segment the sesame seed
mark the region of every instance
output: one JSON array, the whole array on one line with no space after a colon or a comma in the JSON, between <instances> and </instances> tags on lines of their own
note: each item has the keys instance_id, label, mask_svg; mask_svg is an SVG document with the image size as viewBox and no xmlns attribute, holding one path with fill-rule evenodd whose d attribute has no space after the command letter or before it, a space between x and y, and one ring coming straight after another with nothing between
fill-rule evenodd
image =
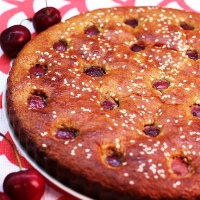
<instances>
[{"instance_id":1,"label":"sesame seed","mask_svg":"<svg viewBox=\"0 0 200 200\"><path fill-rule=\"evenodd\" d=\"M46 148L47 146L47 145L43 143L42 146L42 147Z\"/></svg>"},{"instance_id":2,"label":"sesame seed","mask_svg":"<svg viewBox=\"0 0 200 200\"><path fill-rule=\"evenodd\" d=\"M182 182L178 181L172 185L174 186L172 187L176 188L176 187L181 185L181 183Z\"/></svg>"},{"instance_id":3,"label":"sesame seed","mask_svg":"<svg viewBox=\"0 0 200 200\"><path fill-rule=\"evenodd\" d=\"M132 185L134 184L134 181L129 181L129 184Z\"/></svg>"},{"instance_id":4,"label":"sesame seed","mask_svg":"<svg viewBox=\"0 0 200 200\"><path fill-rule=\"evenodd\" d=\"M127 177L130 175L128 173L124 173L124 176Z\"/></svg>"}]
</instances>

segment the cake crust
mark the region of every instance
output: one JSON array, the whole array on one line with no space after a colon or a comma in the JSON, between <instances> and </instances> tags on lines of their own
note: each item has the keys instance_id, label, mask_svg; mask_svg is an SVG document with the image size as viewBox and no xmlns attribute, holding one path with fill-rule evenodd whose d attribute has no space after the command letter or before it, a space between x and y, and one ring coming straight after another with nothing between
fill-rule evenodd
<instances>
[{"instance_id":1,"label":"cake crust","mask_svg":"<svg viewBox=\"0 0 200 200\"><path fill-rule=\"evenodd\" d=\"M9 118L14 131L22 145L38 164L51 175L66 185L94 199L200 199L200 136L200 87L199 57L200 49L200 14L167 8L151 7L117 7L119 8L99 9L78 15L56 25L41 33L28 43L18 55L9 74L6 97Z\"/></svg>"}]
</instances>

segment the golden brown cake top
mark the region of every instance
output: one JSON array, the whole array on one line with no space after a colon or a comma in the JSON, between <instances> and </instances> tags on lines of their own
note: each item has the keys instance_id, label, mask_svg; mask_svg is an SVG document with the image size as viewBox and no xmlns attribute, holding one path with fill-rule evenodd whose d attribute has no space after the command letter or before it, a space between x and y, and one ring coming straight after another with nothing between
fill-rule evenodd
<instances>
[{"instance_id":1,"label":"golden brown cake top","mask_svg":"<svg viewBox=\"0 0 200 200\"><path fill-rule=\"evenodd\" d=\"M25 132L26 137L36 142L38 148L42 148L53 158L67 168L107 187L116 188L129 194L157 198L188 198L200 196L199 182L200 174L200 155L199 151L200 129L200 86L199 66L200 40L200 18L199 14L170 9L154 7L121 7L117 8L102 9L81 14L55 26L42 33L25 46L15 61L8 80L8 92L7 99L11 122L17 121L21 130Z\"/></svg>"}]
</instances>

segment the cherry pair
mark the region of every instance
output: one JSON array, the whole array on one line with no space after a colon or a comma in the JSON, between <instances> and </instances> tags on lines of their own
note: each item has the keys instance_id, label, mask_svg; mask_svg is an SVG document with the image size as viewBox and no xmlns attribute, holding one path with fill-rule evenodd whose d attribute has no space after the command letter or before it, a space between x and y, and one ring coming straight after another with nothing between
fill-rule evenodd
<instances>
[{"instance_id":1,"label":"cherry pair","mask_svg":"<svg viewBox=\"0 0 200 200\"><path fill-rule=\"evenodd\" d=\"M25 26L21 25L13 25L2 32L0 36L0 41L1 47L3 51L7 56L11 58L15 58L19 52L30 39L31 41L31 34L30 32ZM60 11L53 7L45 7L47 8L42 8L42 9L35 13L32 19L33 23L33 25L37 33L39 33L45 30L49 27L61 21Z\"/></svg>"}]
</instances>

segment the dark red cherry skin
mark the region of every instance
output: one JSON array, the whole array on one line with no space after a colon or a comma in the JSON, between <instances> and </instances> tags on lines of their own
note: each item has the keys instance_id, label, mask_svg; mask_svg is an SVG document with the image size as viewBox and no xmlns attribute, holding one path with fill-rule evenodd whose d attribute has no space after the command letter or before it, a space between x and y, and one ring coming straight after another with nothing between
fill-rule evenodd
<instances>
[{"instance_id":1,"label":"dark red cherry skin","mask_svg":"<svg viewBox=\"0 0 200 200\"><path fill-rule=\"evenodd\" d=\"M199 56L197 51L195 50L187 50L186 54L190 59L197 60Z\"/></svg>"},{"instance_id":2,"label":"dark red cherry skin","mask_svg":"<svg viewBox=\"0 0 200 200\"><path fill-rule=\"evenodd\" d=\"M127 21L126 19L124 23L132 27L132 28L136 28L134 27L138 26L138 20L134 19L127 19Z\"/></svg>"},{"instance_id":3,"label":"dark red cherry skin","mask_svg":"<svg viewBox=\"0 0 200 200\"><path fill-rule=\"evenodd\" d=\"M138 52L144 50L145 48L143 45L135 44L133 45L132 45L130 49L134 52Z\"/></svg>"},{"instance_id":4,"label":"dark red cherry skin","mask_svg":"<svg viewBox=\"0 0 200 200\"><path fill-rule=\"evenodd\" d=\"M144 130L143 131L145 134L151 137L156 137L160 134L160 130L152 125L150 126L146 126Z\"/></svg>"},{"instance_id":5,"label":"dark red cherry skin","mask_svg":"<svg viewBox=\"0 0 200 200\"><path fill-rule=\"evenodd\" d=\"M191 108L191 112L193 116L200 118L200 106L198 105L193 105Z\"/></svg>"},{"instance_id":6,"label":"dark red cherry skin","mask_svg":"<svg viewBox=\"0 0 200 200\"><path fill-rule=\"evenodd\" d=\"M75 138L77 134L77 131L76 130L72 130L65 128L67 129L59 129L56 133L55 137L58 139L67 140L71 140Z\"/></svg>"},{"instance_id":7,"label":"dark red cherry skin","mask_svg":"<svg viewBox=\"0 0 200 200\"><path fill-rule=\"evenodd\" d=\"M106 109L110 110L114 110L117 106L118 108L118 104L114 101L108 100L103 100L105 101L101 102L101 106Z\"/></svg>"},{"instance_id":8,"label":"dark red cherry skin","mask_svg":"<svg viewBox=\"0 0 200 200\"><path fill-rule=\"evenodd\" d=\"M28 99L28 103L30 107L30 108L35 109L41 109L46 107L47 106L47 102L44 96L34 95L30 96Z\"/></svg>"},{"instance_id":9,"label":"dark red cherry skin","mask_svg":"<svg viewBox=\"0 0 200 200\"><path fill-rule=\"evenodd\" d=\"M11 200L5 193L1 192L0 193L0 200Z\"/></svg>"},{"instance_id":10,"label":"dark red cherry skin","mask_svg":"<svg viewBox=\"0 0 200 200\"><path fill-rule=\"evenodd\" d=\"M3 183L3 189L6 194L13 200L41 200L42 195L43 196L45 189L45 182L43 177L39 172L34 169L29 169L27 170L23 170L16 172L11 173L6 176Z\"/></svg>"},{"instance_id":11,"label":"dark red cherry skin","mask_svg":"<svg viewBox=\"0 0 200 200\"><path fill-rule=\"evenodd\" d=\"M85 68L84 73L90 76L95 77L102 77L105 73L105 72L102 68L93 66Z\"/></svg>"},{"instance_id":12,"label":"dark red cherry skin","mask_svg":"<svg viewBox=\"0 0 200 200\"><path fill-rule=\"evenodd\" d=\"M15 58L17 55L28 41L31 40L31 34L29 30L24 26L20 25L15 25L6 29L1 33L0 38L0 43L2 50L7 56L11 58Z\"/></svg>"},{"instance_id":13,"label":"dark red cherry skin","mask_svg":"<svg viewBox=\"0 0 200 200\"><path fill-rule=\"evenodd\" d=\"M47 8L43 8L35 13L33 17L33 23L34 29L35 29L37 33L39 33L45 30L51 26L60 22L61 21L61 17L60 12L59 10L53 7L45 7Z\"/></svg>"},{"instance_id":14,"label":"dark red cherry skin","mask_svg":"<svg viewBox=\"0 0 200 200\"><path fill-rule=\"evenodd\" d=\"M57 50L55 51L65 52L67 49L68 48L68 44L64 41L57 41L59 42L55 42L53 45L53 49Z\"/></svg>"},{"instance_id":15,"label":"dark red cherry skin","mask_svg":"<svg viewBox=\"0 0 200 200\"><path fill-rule=\"evenodd\" d=\"M194 27L190 25L186 24L188 23L183 22L180 24L181 28L183 28L185 30L194 30Z\"/></svg>"},{"instance_id":16,"label":"dark red cherry skin","mask_svg":"<svg viewBox=\"0 0 200 200\"><path fill-rule=\"evenodd\" d=\"M90 26L92 27L89 27L86 29L84 33L90 36L95 36L99 35L100 32L99 31L95 26Z\"/></svg>"},{"instance_id":17,"label":"dark red cherry skin","mask_svg":"<svg viewBox=\"0 0 200 200\"><path fill-rule=\"evenodd\" d=\"M37 76L42 76L46 74L48 70L46 65L43 65L37 64L33 66L32 66L29 71L30 73L31 74Z\"/></svg>"},{"instance_id":18,"label":"dark red cherry skin","mask_svg":"<svg viewBox=\"0 0 200 200\"><path fill-rule=\"evenodd\" d=\"M111 166L113 167L117 167L121 165L122 161L122 157L119 155L115 153L111 154L113 155L108 155L106 159L106 163Z\"/></svg>"},{"instance_id":19,"label":"dark red cherry skin","mask_svg":"<svg viewBox=\"0 0 200 200\"><path fill-rule=\"evenodd\" d=\"M170 85L169 81L165 80L158 80L153 83L153 88L157 89L155 90L160 90L167 89Z\"/></svg>"}]
</instances>

